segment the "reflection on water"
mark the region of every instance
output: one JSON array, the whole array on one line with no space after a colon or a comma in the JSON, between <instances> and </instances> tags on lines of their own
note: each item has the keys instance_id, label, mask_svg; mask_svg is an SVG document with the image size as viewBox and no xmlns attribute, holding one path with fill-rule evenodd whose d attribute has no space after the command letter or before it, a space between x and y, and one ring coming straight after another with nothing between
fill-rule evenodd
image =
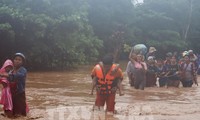
<instances>
[{"instance_id":1,"label":"reflection on water","mask_svg":"<svg viewBox=\"0 0 200 120\"><path fill-rule=\"evenodd\" d=\"M30 115L26 118L18 118L21 119L34 119L41 120L52 119L52 120L60 118L61 119L78 119L105 120L103 119L112 120L162 120L178 120L176 119L186 120L190 119L195 120L199 120L200 115L200 88L194 85L192 88L160 88L156 87L152 88L147 88L143 91L135 89L129 86L127 77L125 76L123 81L123 85L125 93L124 97L117 94L116 99L116 105L117 115L105 114L104 110L102 111L92 111L93 106L95 99L95 95L92 96L88 94L90 92L91 84L90 72L93 66L85 67L80 68L76 71L68 72L29 72L28 74L26 91L28 104L31 110Z\"/></svg>"}]
</instances>

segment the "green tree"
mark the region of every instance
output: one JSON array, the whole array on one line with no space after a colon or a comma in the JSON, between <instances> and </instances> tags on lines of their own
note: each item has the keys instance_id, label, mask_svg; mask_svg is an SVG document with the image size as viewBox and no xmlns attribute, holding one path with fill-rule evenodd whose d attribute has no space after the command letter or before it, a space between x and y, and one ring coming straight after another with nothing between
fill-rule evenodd
<instances>
[{"instance_id":1,"label":"green tree","mask_svg":"<svg viewBox=\"0 0 200 120\"><path fill-rule=\"evenodd\" d=\"M98 56L98 49L102 46L102 42L98 38L94 36L93 30L91 26L88 21L87 14L88 3L83 0L76 0L78 1L70 0L61 0L57 1L53 0L31 0L27 1L2 1L0 8L0 16L2 19L0 21L2 28L8 34L13 34L12 38L13 42L10 46L14 46L8 51L19 51L27 54L28 62L33 69L66 69L75 65L84 63L92 61ZM1 37L6 35L3 32ZM4 41L5 44L8 44L7 41ZM4 54L10 54L5 52Z\"/></svg>"},{"instance_id":2,"label":"green tree","mask_svg":"<svg viewBox=\"0 0 200 120\"><path fill-rule=\"evenodd\" d=\"M125 36L128 36L129 30L128 26L133 22L134 18L134 7L131 1L132 0L89 0L89 19L90 23L93 27L96 36L97 35L102 41L103 39L103 46L102 53L100 54L110 53L114 54L114 56L117 62L119 57L122 52L123 44L125 44L129 39Z\"/></svg>"}]
</instances>

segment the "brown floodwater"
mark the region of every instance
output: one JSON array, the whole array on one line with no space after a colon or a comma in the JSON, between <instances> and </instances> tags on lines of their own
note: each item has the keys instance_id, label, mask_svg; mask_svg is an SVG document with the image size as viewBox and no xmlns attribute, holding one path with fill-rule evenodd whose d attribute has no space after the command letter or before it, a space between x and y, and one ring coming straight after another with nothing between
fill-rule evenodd
<instances>
[{"instance_id":1,"label":"brown floodwater","mask_svg":"<svg viewBox=\"0 0 200 120\"><path fill-rule=\"evenodd\" d=\"M200 87L195 85L191 88L183 88L180 84L180 88L161 88L157 87L147 88L143 91L139 90L136 90L128 84L128 77L124 73L123 87L125 94L124 96L119 96L119 94L116 95L116 106L117 114L104 113L104 109L92 111L93 106L95 99L95 95L89 95L90 90L91 86L91 82L90 73L93 66L84 66L76 70L61 72L29 72L27 77L26 92L27 100L30 110L30 112L27 117L21 117L16 120L199 120L200 116ZM0 116L0 120L6 120L7 118ZM123 71L126 69L123 65Z\"/></svg>"}]
</instances>

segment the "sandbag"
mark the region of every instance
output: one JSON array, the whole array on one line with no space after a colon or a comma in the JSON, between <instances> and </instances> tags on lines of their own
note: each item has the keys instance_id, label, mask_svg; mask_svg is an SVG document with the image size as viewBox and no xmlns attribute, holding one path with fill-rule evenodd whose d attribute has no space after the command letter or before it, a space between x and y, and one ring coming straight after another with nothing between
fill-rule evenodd
<instances>
[{"instance_id":1,"label":"sandbag","mask_svg":"<svg viewBox=\"0 0 200 120\"><path fill-rule=\"evenodd\" d=\"M132 52L136 54L138 54L145 55L147 51L147 47L143 44L138 44L133 47L133 51Z\"/></svg>"}]
</instances>

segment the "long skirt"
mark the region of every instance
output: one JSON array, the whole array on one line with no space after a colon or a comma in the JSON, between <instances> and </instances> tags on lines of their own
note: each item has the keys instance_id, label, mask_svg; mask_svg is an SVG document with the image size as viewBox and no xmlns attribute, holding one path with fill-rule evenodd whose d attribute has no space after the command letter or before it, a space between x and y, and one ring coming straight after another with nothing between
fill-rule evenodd
<instances>
[{"instance_id":1,"label":"long skirt","mask_svg":"<svg viewBox=\"0 0 200 120\"><path fill-rule=\"evenodd\" d=\"M18 92L17 91L17 83L15 82L10 82L10 87L12 96L13 108L13 115L19 115L26 116L29 111L29 110L28 106L26 102L26 98L25 91L20 93Z\"/></svg>"},{"instance_id":2,"label":"long skirt","mask_svg":"<svg viewBox=\"0 0 200 120\"><path fill-rule=\"evenodd\" d=\"M17 93L13 94L12 98L13 102L13 115L19 115L26 116L27 114L27 108L26 101L25 92L21 92L23 93Z\"/></svg>"},{"instance_id":3,"label":"long skirt","mask_svg":"<svg viewBox=\"0 0 200 120\"><path fill-rule=\"evenodd\" d=\"M144 88L146 84L146 72L142 69L137 69L133 72L136 72L134 74L135 78L134 81L134 85L135 89L139 89L144 90Z\"/></svg>"}]
</instances>

